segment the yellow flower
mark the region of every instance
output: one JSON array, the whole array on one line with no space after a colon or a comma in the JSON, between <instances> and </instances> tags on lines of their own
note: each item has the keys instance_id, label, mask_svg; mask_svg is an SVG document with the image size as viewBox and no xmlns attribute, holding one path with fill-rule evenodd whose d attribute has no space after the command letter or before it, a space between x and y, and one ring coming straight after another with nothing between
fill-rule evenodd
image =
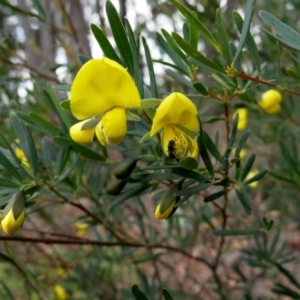
<instances>
[{"instance_id":1,"label":"yellow flower","mask_svg":"<svg viewBox=\"0 0 300 300\"><path fill-rule=\"evenodd\" d=\"M76 231L76 235L79 236L83 236L86 232L88 228L88 224L83 222L77 222L75 223Z\"/></svg>"},{"instance_id":2,"label":"yellow flower","mask_svg":"<svg viewBox=\"0 0 300 300\"><path fill-rule=\"evenodd\" d=\"M56 285L54 286L54 290L56 297L60 300L65 300L69 298L69 295L61 285Z\"/></svg>"},{"instance_id":3,"label":"yellow flower","mask_svg":"<svg viewBox=\"0 0 300 300\"><path fill-rule=\"evenodd\" d=\"M175 184L174 184L163 194L155 210L155 217L160 220L165 219L167 219L173 211L174 207L176 203L176 198L174 195L174 193L178 190L178 186Z\"/></svg>"},{"instance_id":4,"label":"yellow flower","mask_svg":"<svg viewBox=\"0 0 300 300\"><path fill-rule=\"evenodd\" d=\"M247 180L253 177L259 173L259 172L256 168L255 170L251 170L248 174L245 180ZM249 184L249 186L253 188L256 188L258 184L258 181L255 181Z\"/></svg>"},{"instance_id":5,"label":"yellow flower","mask_svg":"<svg viewBox=\"0 0 300 300\"><path fill-rule=\"evenodd\" d=\"M281 108L280 104L282 100L282 97L280 93L276 90L271 89L262 94L262 98L260 102L258 102L259 106L268 114L272 115L277 114L280 112Z\"/></svg>"},{"instance_id":6,"label":"yellow flower","mask_svg":"<svg viewBox=\"0 0 300 300\"><path fill-rule=\"evenodd\" d=\"M29 164L23 150L21 148L17 147L15 149L15 153L17 157L21 162L22 163L26 166L29 167Z\"/></svg>"},{"instance_id":7,"label":"yellow flower","mask_svg":"<svg viewBox=\"0 0 300 300\"><path fill-rule=\"evenodd\" d=\"M248 112L246 108L237 108L233 115L233 120L238 113L239 115L239 120L238 124L237 129L241 131L246 129L247 125L248 117Z\"/></svg>"},{"instance_id":8,"label":"yellow flower","mask_svg":"<svg viewBox=\"0 0 300 300\"><path fill-rule=\"evenodd\" d=\"M23 191L18 191L20 192L15 193L8 202L1 215L1 227L2 229L6 234L13 235L23 224L25 216L25 206L26 198Z\"/></svg>"},{"instance_id":9,"label":"yellow flower","mask_svg":"<svg viewBox=\"0 0 300 300\"><path fill-rule=\"evenodd\" d=\"M95 134L102 145L115 145L121 142L127 132L126 113L126 108L139 108L141 104L139 93L133 80L124 67L114 61L104 57L101 59L92 59L83 65L75 78L71 88L71 110L74 116L80 120L85 120L73 125L70 129L70 134L73 140L80 143L88 143L92 142Z\"/></svg>"},{"instance_id":10,"label":"yellow flower","mask_svg":"<svg viewBox=\"0 0 300 300\"><path fill-rule=\"evenodd\" d=\"M198 155L197 132L200 128L200 121L198 116L198 112L193 102L184 95L180 93L173 93L165 98L157 109L155 116L154 115L150 136L152 136L159 130L163 129L162 147L166 155L167 155L171 158L180 158L186 156L190 156L196 158Z\"/></svg>"}]
</instances>

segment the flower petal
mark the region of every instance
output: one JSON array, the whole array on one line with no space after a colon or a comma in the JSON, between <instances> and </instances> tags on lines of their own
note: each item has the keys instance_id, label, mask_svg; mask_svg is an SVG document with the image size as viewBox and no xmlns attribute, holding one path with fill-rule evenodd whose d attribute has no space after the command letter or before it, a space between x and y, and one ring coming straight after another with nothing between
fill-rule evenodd
<instances>
[{"instance_id":1,"label":"flower petal","mask_svg":"<svg viewBox=\"0 0 300 300\"><path fill-rule=\"evenodd\" d=\"M116 107L106 113L100 122L96 127L96 134L101 144L105 146L107 144L112 145L116 145L120 143L123 139L126 134L127 130L126 116L126 112L124 108Z\"/></svg>"},{"instance_id":2,"label":"flower petal","mask_svg":"<svg viewBox=\"0 0 300 300\"><path fill-rule=\"evenodd\" d=\"M104 57L103 59L92 59L85 63L78 73L74 80L71 90L71 111L76 118L80 120L92 117L104 113L114 107L124 107L129 108L140 107L141 105L139 93L133 80L124 67L114 61Z\"/></svg>"},{"instance_id":3,"label":"flower petal","mask_svg":"<svg viewBox=\"0 0 300 300\"><path fill-rule=\"evenodd\" d=\"M70 128L70 135L73 140L78 143L83 143L85 144L90 143L93 141L93 137L95 132L95 127L90 128L85 130L81 130L82 126L89 120L85 120L78 123L77 123Z\"/></svg>"},{"instance_id":4,"label":"flower petal","mask_svg":"<svg viewBox=\"0 0 300 300\"><path fill-rule=\"evenodd\" d=\"M151 132L151 136L155 134L159 130L164 127L171 124L178 124L192 131L196 131L200 128L197 109L191 100L184 95L180 93L173 93L165 98L157 109L156 113L154 117Z\"/></svg>"}]
</instances>

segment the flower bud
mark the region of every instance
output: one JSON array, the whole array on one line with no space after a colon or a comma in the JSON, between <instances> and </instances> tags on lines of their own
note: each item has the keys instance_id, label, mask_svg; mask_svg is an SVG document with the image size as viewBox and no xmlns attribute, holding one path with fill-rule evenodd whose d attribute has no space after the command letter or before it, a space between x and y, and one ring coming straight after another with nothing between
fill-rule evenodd
<instances>
[{"instance_id":1,"label":"flower bud","mask_svg":"<svg viewBox=\"0 0 300 300\"><path fill-rule=\"evenodd\" d=\"M107 194L117 196L122 191L125 186L127 182L125 180L121 180L117 179L110 182L106 189Z\"/></svg>"},{"instance_id":2,"label":"flower bud","mask_svg":"<svg viewBox=\"0 0 300 300\"><path fill-rule=\"evenodd\" d=\"M239 120L237 128L240 131L245 130L247 126L248 117L248 112L246 108L242 107L237 109L233 115L233 120L238 113L239 115Z\"/></svg>"},{"instance_id":3,"label":"flower bud","mask_svg":"<svg viewBox=\"0 0 300 300\"><path fill-rule=\"evenodd\" d=\"M114 174L116 178L121 179L125 179L130 176L130 175L134 169L137 163L137 162L136 158L135 160L130 159L126 159L118 165L114 171Z\"/></svg>"},{"instance_id":4,"label":"flower bud","mask_svg":"<svg viewBox=\"0 0 300 300\"><path fill-rule=\"evenodd\" d=\"M26 198L24 193L23 190L20 191L14 194L8 202L2 213L1 218L1 225L2 229L6 234L13 235L23 224L25 216L25 206Z\"/></svg>"},{"instance_id":5,"label":"flower bud","mask_svg":"<svg viewBox=\"0 0 300 300\"><path fill-rule=\"evenodd\" d=\"M260 102L258 103L261 108L268 114L273 115L279 113L279 112L281 109L280 102L282 101L282 97L280 93L276 90L271 89L262 94L262 98Z\"/></svg>"},{"instance_id":6,"label":"flower bud","mask_svg":"<svg viewBox=\"0 0 300 300\"><path fill-rule=\"evenodd\" d=\"M160 220L168 218L174 210L174 207L176 203L176 198L174 195L175 192L178 191L178 185L174 184L163 194L155 210L155 217Z\"/></svg>"}]
</instances>

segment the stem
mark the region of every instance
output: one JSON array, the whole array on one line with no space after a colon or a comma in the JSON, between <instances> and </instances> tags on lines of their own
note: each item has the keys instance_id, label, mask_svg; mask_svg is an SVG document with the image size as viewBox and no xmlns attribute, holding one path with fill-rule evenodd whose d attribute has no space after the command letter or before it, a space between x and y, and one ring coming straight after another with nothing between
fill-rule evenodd
<instances>
[{"instance_id":1,"label":"stem","mask_svg":"<svg viewBox=\"0 0 300 300\"><path fill-rule=\"evenodd\" d=\"M297 91L282 87L279 85L271 83L262 79L255 78L245 74L241 73L237 71L235 72L235 76L240 78L244 79L261 84L265 85L270 86L281 91L289 92L289 93L300 96L300 92L297 92Z\"/></svg>"}]
</instances>

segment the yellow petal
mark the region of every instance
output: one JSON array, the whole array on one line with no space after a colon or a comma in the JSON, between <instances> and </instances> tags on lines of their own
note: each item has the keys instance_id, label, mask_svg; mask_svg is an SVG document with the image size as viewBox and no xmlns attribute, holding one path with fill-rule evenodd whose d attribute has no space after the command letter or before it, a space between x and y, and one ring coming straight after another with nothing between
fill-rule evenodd
<instances>
[{"instance_id":1,"label":"yellow petal","mask_svg":"<svg viewBox=\"0 0 300 300\"><path fill-rule=\"evenodd\" d=\"M136 86L132 78L123 66L107 58L101 59L93 59L84 64L77 74L71 88L71 111L76 118L80 120L99 115L117 106L128 108L140 107L141 103L139 94Z\"/></svg>"},{"instance_id":2,"label":"yellow petal","mask_svg":"<svg viewBox=\"0 0 300 300\"><path fill-rule=\"evenodd\" d=\"M150 135L154 135L157 131L166 126L173 124L178 124L192 131L196 131L200 128L197 109L191 100L184 95L180 93L173 93L165 98L157 109L154 117Z\"/></svg>"},{"instance_id":3,"label":"yellow petal","mask_svg":"<svg viewBox=\"0 0 300 300\"><path fill-rule=\"evenodd\" d=\"M282 101L282 97L280 93L276 90L271 89L262 94L262 102L279 103Z\"/></svg>"},{"instance_id":4,"label":"yellow petal","mask_svg":"<svg viewBox=\"0 0 300 300\"><path fill-rule=\"evenodd\" d=\"M175 142L173 154L174 154L175 158L180 158L186 156L190 156L196 159L198 156L198 150L197 137L193 138L184 133L184 132L175 126L170 125L165 127L164 128L162 139L162 145L164 153L168 156L170 151L169 146L170 141L174 141Z\"/></svg>"},{"instance_id":5,"label":"yellow petal","mask_svg":"<svg viewBox=\"0 0 300 300\"><path fill-rule=\"evenodd\" d=\"M85 120L78 123L77 123L70 128L70 134L71 138L76 142L81 143L87 144L85 143L90 143L93 141L93 137L95 132L95 127L89 128L90 129L81 130L82 126L89 120Z\"/></svg>"},{"instance_id":6,"label":"yellow petal","mask_svg":"<svg viewBox=\"0 0 300 300\"><path fill-rule=\"evenodd\" d=\"M111 145L116 145L120 143L123 139L126 134L127 129L126 116L126 112L124 108L116 107L106 113L99 124L96 127L96 134L101 144L105 146L106 144Z\"/></svg>"},{"instance_id":7,"label":"yellow petal","mask_svg":"<svg viewBox=\"0 0 300 300\"><path fill-rule=\"evenodd\" d=\"M12 210L12 208L4 217L1 221L1 226L3 231L7 234L12 235L22 226L25 216L25 209L23 210L16 220L15 219Z\"/></svg>"},{"instance_id":8,"label":"yellow petal","mask_svg":"<svg viewBox=\"0 0 300 300\"><path fill-rule=\"evenodd\" d=\"M280 104L274 104L274 105L263 110L268 114L273 115L274 115L279 113L281 109L281 108Z\"/></svg>"},{"instance_id":9,"label":"yellow petal","mask_svg":"<svg viewBox=\"0 0 300 300\"><path fill-rule=\"evenodd\" d=\"M155 217L160 220L165 219L167 219L172 211L175 205L176 201L175 199L170 206L162 213L160 211L161 202L156 208L155 211Z\"/></svg>"},{"instance_id":10,"label":"yellow petal","mask_svg":"<svg viewBox=\"0 0 300 300\"><path fill-rule=\"evenodd\" d=\"M248 112L246 108L238 108L233 115L233 119L235 118L236 114L239 114L239 120L237 129L241 131L242 130L246 129L247 125L248 117Z\"/></svg>"}]
</instances>

